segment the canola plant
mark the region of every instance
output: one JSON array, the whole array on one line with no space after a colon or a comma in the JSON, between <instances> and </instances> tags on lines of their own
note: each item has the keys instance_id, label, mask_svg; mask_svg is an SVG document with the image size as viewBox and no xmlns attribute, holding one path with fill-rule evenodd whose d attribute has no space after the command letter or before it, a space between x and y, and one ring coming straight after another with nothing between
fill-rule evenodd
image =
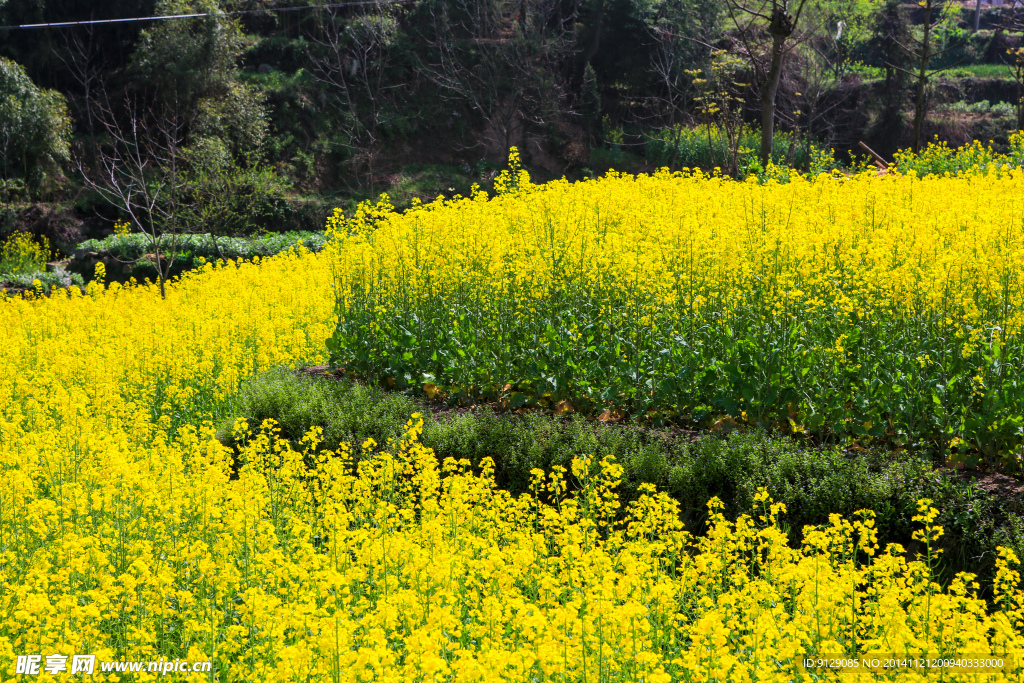
<instances>
[{"instance_id":1,"label":"canola plant","mask_svg":"<svg viewBox=\"0 0 1024 683\"><path fill-rule=\"evenodd\" d=\"M722 416L830 441L922 450L950 459L1021 470L1024 439L1024 386L1020 383L1024 313L1024 170L991 166L986 173L918 178L915 174L791 176L787 182L738 182L697 171L636 177L616 174L595 181L531 185L524 171L499 178L499 195L440 201L399 214L385 206L332 220L335 232L355 235L343 243L335 274L338 325L329 343L332 360L376 381L476 400L482 398L514 408L567 406L593 415L610 410L657 422L705 424Z\"/></svg>"},{"instance_id":2,"label":"canola plant","mask_svg":"<svg viewBox=\"0 0 1024 683\"><path fill-rule=\"evenodd\" d=\"M171 284L164 300L154 286L90 285L87 292L0 300L0 678L17 681L26 658L92 654L101 660L212 661L207 681L690 681L823 680L840 676L828 663L866 657L896 662L886 669L842 673L843 680L1021 680L1024 670L1024 608L1017 557L1002 550L989 601L967 573L942 586L932 574L939 529L927 500L915 519L921 552L876 547L871 511L804 532L801 547L791 547L779 525L786 509L762 493L752 514L730 522L709 502L709 533L697 538L682 528L674 500L649 488L625 511L615 493L621 468L600 454L576 460L571 471L535 472L533 492L514 499L494 486L491 462L475 473L466 462L440 461L418 442L422 422L414 415L401 441L385 444L322 444L315 428L296 451L273 427L236 421L237 448L217 441L211 420L247 376L264 368L322 362L331 354L414 385L428 377L446 392L461 384L551 401L560 358L576 363L564 396L614 405L649 402L670 370L702 365L709 375L675 373L676 411L688 410L690 386L723 392L729 377L758 372L785 398L787 376L809 383L793 400L794 420L810 426L814 407L833 400L812 382L844 381L844 401L878 403L868 377L867 348L906 358L895 385L955 414L954 370L970 367L977 407L1011 392L1019 337L1020 199L1024 179L1017 172L974 179L838 178L756 186L686 173L533 187L524 177L513 177L500 197L457 200L398 215L384 208L333 222L338 239L320 254L297 251L256 262L204 267ZM780 400L739 389L735 416L770 416ZM407 376L381 364L399 352L372 350L408 338ZM625 377L605 399L594 368L598 361ZM159 673L97 671L93 680L158 680ZM651 366L639 361L669 333L681 339ZM880 402L896 429L906 429L898 404ZM946 346L922 348L914 335L927 329ZM39 679L79 680L56 665ZM420 331L447 323L450 341ZM945 388L927 385L944 367Z\"/></svg>"}]
</instances>

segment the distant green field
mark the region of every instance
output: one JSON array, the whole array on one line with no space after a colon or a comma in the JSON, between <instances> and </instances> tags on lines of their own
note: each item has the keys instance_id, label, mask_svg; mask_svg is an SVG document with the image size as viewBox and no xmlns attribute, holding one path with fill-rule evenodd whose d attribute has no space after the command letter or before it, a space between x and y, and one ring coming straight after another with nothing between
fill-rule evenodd
<instances>
[{"instance_id":1,"label":"distant green field","mask_svg":"<svg viewBox=\"0 0 1024 683\"><path fill-rule=\"evenodd\" d=\"M1001 64L967 64L951 68L937 75L941 78L951 79L964 78L995 78L1012 79L1012 74L1008 66ZM863 78L868 80L881 79L884 75L883 70L878 67L859 65L852 70Z\"/></svg>"},{"instance_id":2,"label":"distant green field","mask_svg":"<svg viewBox=\"0 0 1024 683\"><path fill-rule=\"evenodd\" d=\"M968 64L954 67L942 73L947 77L958 78L972 77L977 78L1003 78L1007 79L1012 78L1012 73L1009 67L1003 64Z\"/></svg>"}]
</instances>

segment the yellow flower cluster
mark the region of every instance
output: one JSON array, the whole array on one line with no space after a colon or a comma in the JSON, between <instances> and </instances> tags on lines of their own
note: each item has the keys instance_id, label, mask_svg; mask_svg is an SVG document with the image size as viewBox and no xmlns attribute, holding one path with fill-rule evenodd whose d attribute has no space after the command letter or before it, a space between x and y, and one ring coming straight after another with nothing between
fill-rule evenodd
<instances>
[{"instance_id":1,"label":"yellow flower cluster","mask_svg":"<svg viewBox=\"0 0 1024 683\"><path fill-rule=\"evenodd\" d=\"M364 237L343 247L344 274L420 291L470 277L493 276L496 287L502 274L512 272L524 283L551 285L576 275L593 280L606 276L653 297L659 306L680 305L699 309L714 301L735 306L749 304L752 290L778 308L813 313L829 306L868 317L945 309L954 323L998 323L1006 334L1017 334L1024 320L1022 280L1024 233L1019 228L1019 197L1024 190L1024 169L967 178L897 176L811 179L795 176L790 184L737 182L696 172L633 177L614 173L597 181L521 186L529 191L435 202L404 214L374 212L376 230L347 229L350 221L365 227L365 211L347 222L339 212L331 221L334 232L360 232Z\"/></svg>"},{"instance_id":2,"label":"yellow flower cluster","mask_svg":"<svg viewBox=\"0 0 1024 683\"><path fill-rule=\"evenodd\" d=\"M634 176L612 173L600 180L533 185L508 173L496 198L481 193L377 216L371 230L361 217L337 217L331 229L347 236L337 261L338 329L330 345L332 362L403 388L429 384L448 394L534 405L570 400L577 409L595 414L612 407L669 421L694 414L695 407L714 406L717 412L784 428L788 418L821 438L884 440L892 445L923 444L946 455L949 429L989 462L1008 461L1024 435L1024 392L1011 378L1024 364L1024 233L1019 228L1024 169L1001 168L962 177L919 177L909 174L804 177L794 174L787 183L739 182L697 171ZM847 427L871 423L871 430Z\"/></svg>"},{"instance_id":3,"label":"yellow flower cluster","mask_svg":"<svg viewBox=\"0 0 1024 683\"><path fill-rule=\"evenodd\" d=\"M241 419L235 433L248 436L236 478L230 453L205 429L185 429L173 443L157 438L141 459L130 442L81 454L65 453L61 476L50 470L45 494L35 480L48 476L30 464L14 468L17 501L5 501L4 613L10 615L0 629L0 658L27 651L90 652L109 657L214 659L221 680L452 681L602 680L691 681L813 680L802 664L806 656L893 653L906 657L997 656L1008 664L986 680L1019 680L1024 649L1024 613L1015 556L1004 550L996 581L996 609L988 610L969 574L958 577L946 591L935 585L925 561L907 561L899 546L878 552L870 511L852 523L835 516L827 527L807 530L803 548L790 549L776 519L786 509L760 492L758 513L729 523L716 499L709 503L710 533L696 540L681 528L676 502L648 487L619 524L613 523L620 467L607 458L596 467L586 458L572 463L581 487L568 496L561 473L535 472L535 492L515 499L495 488L490 460L475 474L466 461L442 463L417 441L423 422L414 414L403 439L376 453L368 441L357 464L348 445L324 451L317 427L307 433L302 453L277 438L270 420L254 435ZM955 671L894 669L887 680L974 680ZM923 500L921 521L928 525L936 512ZM937 528L926 525L922 540L935 536Z\"/></svg>"},{"instance_id":4,"label":"yellow flower cluster","mask_svg":"<svg viewBox=\"0 0 1024 683\"><path fill-rule=\"evenodd\" d=\"M204 505L205 492L219 480L207 458L227 456L211 449L207 432L200 441L195 430L211 407L234 393L242 379L262 368L323 361L331 308L329 261L301 250L270 259L217 267L210 264L172 284L164 301L157 287L91 283L86 296L77 289L55 290L53 297L0 298L0 535L0 680L12 679L16 654L89 653L108 658L143 659L158 652L174 658L209 651L210 643L185 637L185 612L200 599L210 608L213 594L200 598L190 586L195 577L214 577L236 561L195 545L198 520L221 518L222 510Z\"/></svg>"},{"instance_id":5,"label":"yellow flower cluster","mask_svg":"<svg viewBox=\"0 0 1024 683\"><path fill-rule=\"evenodd\" d=\"M395 235L396 262L413 273L417 251L434 259L443 248L440 218L452 218L454 246L476 244L479 259L496 256L488 224L480 222L477 238L467 222L484 202L470 199L443 212L428 208L380 221L373 237L345 241L314 256L303 250L249 263L210 264L170 285L164 300L156 287L93 283L87 292L0 300L0 673L11 680L19 654L92 654L108 660L211 659L221 681L673 681L812 680L800 657L817 654L998 655L1014 665L989 680L1020 680L1024 651L1024 608L1016 558L1006 551L1000 557L992 609L976 594L972 576L961 576L944 590L930 577L927 561L908 559L900 548L877 549L870 514L806 532L803 548L790 549L776 519L784 508L761 495L759 513L729 523L712 500L709 535L695 539L682 530L675 501L651 489L623 512L614 491L622 469L611 460L578 459L568 472L535 473L533 494L515 498L495 489L492 462L473 473L466 462L439 461L418 439L423 424L415 415L399 443L321 448L319 430L310 430L300 452L276 436L273 425L235 424L243 446L235 453L216 440L208 416L237 390L240 381L259 369L322 361L333 319L335 272ZM602 204L600 224L523 240L544 204L521 213L546 192L520 187L516 202L495 202L508 239L535 250L523 265L538 268L563 244L591 231L630 254L624 234L660 213L624 215ZM609 179L608 190L637 192L682 220L672 189L693 179ZM839 212L843 185L794 184ZM923 545L938 533L930 507L922 504ZM709 192L758 193L757 186L706 183ZM600 201L588 184L546 190ZM158 680L158 674L95 674L94 680ZM972 675L935 670L924 678L973 681ZM653 267L646 251L632 263L639 276ZM706 202L694 230L719 208ZM756 193L739 204L757 215ZM890 678L923 678L919 672L895 671ZM651 230L648 244L671 244ZM397 232L403 222L422 231Z\"/></svg>"},{"instance_id":6,"label":"yellow flower cluster","mask_svg":"<svg viewBox=\"0 0 1024 683\"><path fill-rule=\"evenodd\" d=\"M992 147L991 141L987 146L976 140L955 149L949 147L945 141L939 141L938 136L916 155L909 149L895 152L893 166L889 169L902 173L913 173L919 177L928 175L947 176L984 174L989 172L1000 173L1021 167L1024 162L1024 132L1016 132L1009 136L1007 153L998 153Z\"/></svg>"},{"instance_id":7,"label":"yellow flower cluster","mask_svg":"<svg viewBox=\"0 0 1024 683\"><path fill-rule=\"evenodd\" d=\"M0 275L15 275L31 273L35 271L43 270L46 262L50 255L49 243L46 237L41 237L39 244L29 233L21 232L16 232L3 242L0 246Z\"/></svg>"}]
</instances>

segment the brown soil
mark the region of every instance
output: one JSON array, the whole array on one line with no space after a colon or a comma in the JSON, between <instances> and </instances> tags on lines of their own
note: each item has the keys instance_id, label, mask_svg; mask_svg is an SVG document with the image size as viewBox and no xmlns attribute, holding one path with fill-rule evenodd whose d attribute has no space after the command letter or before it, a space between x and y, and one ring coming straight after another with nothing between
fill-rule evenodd
<instances>
[{"instance_id":1,"label":"brown soil","mask_svg":"<svg viewBox=\"0 0 1024 683\"><path fill-rule=\"evenodd\" d=\"M1024 502L1024 482L1016 478L1003 474L991 472L983 472L971 470L961 470L956 474L959 478L973 483L975 487L1004 500L1015 502Z\"/></svg>"}]
</instances>

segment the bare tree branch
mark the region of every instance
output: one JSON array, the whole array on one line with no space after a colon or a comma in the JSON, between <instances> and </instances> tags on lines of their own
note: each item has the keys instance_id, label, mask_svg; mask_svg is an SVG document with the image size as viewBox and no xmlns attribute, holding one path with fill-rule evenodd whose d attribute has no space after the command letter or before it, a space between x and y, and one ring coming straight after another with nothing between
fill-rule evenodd
<instances>
[{"instance_id":1,"label":"bare tree branch","mask_svg":"<svg viewBox=\"0 0 1024 683\"><path fill-rule=\"evenodd\" d=\"M114 110L106 96L95 104L96 117L104 133L105 141L97 149L94 167L88 167L82 158L76 159L76 164L86 186L123 212L148 238L158 276L161 296L166 296L166 283L179 249L182 233L178 214L181 208L183 177L181 150L185 137L185 122L175 108L161 114L150 111L141 111L137 102L126 95L121 112Z\"/></svg>"},{"instance_id":2,"label":"bare tree branch","mask_svg":"<svg viewBox=\"0 0 1024 683\"><path fill-rule=\"evenodd\" d=\"M558 5L538 0L479 2L475 0L453 0L431 5L432 33L427 39L435 58L424 66L424 72L451 100L463 103L482 116L489 129L482 144L503 155L525 132L528 124L547 125L572 112L566 66L574 53L573 25L552 16Z\"/></svg>"},{"instance_id":3,"label":"bare tree branch","mask_svg":"<svg viewBox=\"0 0 1024 683\"><path fill-rule=\"evenodd\" d=\"M376 165L382 153L382 127L385 114L392 106L392 96L404 84L388 82L394 36L397 31L397 7L385 0L378 0L355 14L343 15L334 8L321 17L319 30L311 34L311 41L318 47L309 54L314 66L313 75L326 89L344 112L341 131L346 139L343 144L349 153L354 174L358 180L362 168L366 168L366 179L373 194L376 180Z\"/></svg>"}]
</instances>

